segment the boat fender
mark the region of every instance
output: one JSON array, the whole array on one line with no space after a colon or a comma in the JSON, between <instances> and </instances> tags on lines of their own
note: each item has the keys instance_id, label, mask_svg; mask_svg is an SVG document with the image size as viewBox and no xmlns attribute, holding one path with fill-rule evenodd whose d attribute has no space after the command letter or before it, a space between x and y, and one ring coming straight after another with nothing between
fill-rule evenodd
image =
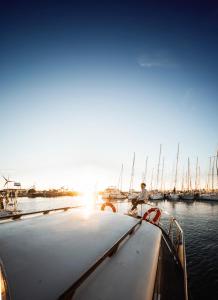
<instances>
[{"instance_id":1,"label":"boat fender","mask_svg":"<svg viewBox=\"0 0 218 300\"><path fill-rule=\"evenodd\" d=\"M146 214L144 214L142 219L144 220L148 220L150 222L154 224L158 223L161 216L161 210L158 208L151 208L146 212L144 213ZM156 212L155 217L154 215L153 219L149 220L147 218L152 212Z\"/></svg>"},{"instance_id":2,"label":"boat fender","mask_svg":"<svg viewBox=\"0 0 218 300\"><path fill-rule=\"evenodd\" d=\"M108 202L104 203L103 203L101 207L101 209L103 212L106 206L107 206L111 207L113 212L115 213L116 211L116 209L112 203Z\"/></svg>"}]
</instances>

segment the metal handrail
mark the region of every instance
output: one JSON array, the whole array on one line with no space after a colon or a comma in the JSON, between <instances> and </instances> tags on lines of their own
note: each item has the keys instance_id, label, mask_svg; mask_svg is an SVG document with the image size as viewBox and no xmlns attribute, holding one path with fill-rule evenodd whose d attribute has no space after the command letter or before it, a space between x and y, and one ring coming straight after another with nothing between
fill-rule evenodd
<instances>
[{"instance_id":1,"label":"metal handrail","mask_svg":"<svg viewBox=\"0 0 218 300\"><path fill-rule=\"evenodd\" d=\"M160 222L158 225L159 228L163 230L167 235L171 241L174 248L181 264L182 268L183 268L184 280L185 299L188 300L188 290L187 277L186 258L185 245L184 234L183 230L180 225L176 219L176 218L171 215L166 211L164 209L160 208L161 211L163 212L167 215L169 215L170 222L168 230L168 232L165 231ZM176 242L174 239L173 232L173 228L175 224L176 230ZM146 204L153 207L155 206L155 205L148 203ZM182 253L180 253L180 251L179 247L182 247ZM182 258L181 256L182 254Z\"/></svg>"},{"instance_id":2,"label":"metal handrail","mask_svg":"<svg viewBox=\"0 0 218 300\"><path fill-rule=\"evenodd\" d=\"M154 225L158 226L166 235L167 235L171 242L171 246L172 246L175 253L176 254L183 269L184 279L184 281L185 299L188 300L188 290L187 279L186 258L185 247L184 234L182 229L176 218L171 215L163 208L159 207L154 204L150 203L140 204L142 205L147 205L153 207L157 207L162 211L160 212L165 213L165 215L169 216L169 221L168 230L164 229L163 224L159 223ZM173 231L174 228L176 228L176 236L174 236L174 232ZM182 248L182 254L181 251L181 246ZM141 215L142 213L142 208L141 210ZM142 214L141 217L143 217Z\"/></svg>"},{"instance_id":3,"label":"metal handrail","mask_svg":"<svg viewBox=\"0 0 218 300\"><path fill-rule=\"evenodd\" d=\"M39 214L43 214L44 215L48 214L53 211L66 211L70 209L76 208L80 208L84 206L81 205L77 205L79 206L73 206L58 208L43 210L38 211L34 211L22 213L14 214L3 216L0 217L0 221L3 220L16 220L20 219L24 216Z\"/></svg>"}]
</instances>

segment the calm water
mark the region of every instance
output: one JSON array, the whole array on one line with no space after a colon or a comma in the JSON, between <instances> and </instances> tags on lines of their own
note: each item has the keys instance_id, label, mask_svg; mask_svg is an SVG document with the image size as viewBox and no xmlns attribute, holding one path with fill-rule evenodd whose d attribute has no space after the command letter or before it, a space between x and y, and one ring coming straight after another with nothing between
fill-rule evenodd
<instances>
[{"instance_id":1,"label":"calm water","mask_svg":"<svg viewBox=\"0 0 218 300\"><path fill-rule=\"evenodd\" d=\"M218 228L218 202L177 202L163 201L159 202L155 201L158 205L165 209L171 214L175 216L183 228L185 235L187 261L188 279L189 287L191 294L191 300L199 300L203 299L212 300L218 299ZM75 205L81 204L81 198L62 197L60 198L51 198L47 199L43 198L33 199L23 198L18 200L18 209L23 211L38 210ZM123 211L124 205L126 209L127 204L118 204L119 211Z\"/></svg>"}]
</instances>

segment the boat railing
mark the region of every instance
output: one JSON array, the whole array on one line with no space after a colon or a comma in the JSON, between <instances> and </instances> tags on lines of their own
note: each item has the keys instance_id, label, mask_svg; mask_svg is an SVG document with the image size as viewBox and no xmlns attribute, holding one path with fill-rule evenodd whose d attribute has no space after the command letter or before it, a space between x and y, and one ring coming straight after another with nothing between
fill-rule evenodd
<instances>
[{"instance_id":1,"label":"boat railing","mask_svg":"<svg viewBox=\"0 0 218 300\"><path fill-rule=\"evenodd\" d=\"M159 222L155 224L154 225L159 227L162 231L164 235L168 237L168 243L170 240L171 247L170 247L173 251L180 263L183 270L184 276L184 280L186 299L188 299L187 277L186 263L185 242L184 237L184 233L179 223L174 216L170 215L165 209L161 207L149 202L150 203L142 204L138 205L138 216L142 218L144 214L149 208L154 207L152 208L157 207L160 209L161 213L161 217ZM123 212L122 208L120 211L118 204L116 207L117 211L122 213Z\"/></svg>"},{"instance_id":2,"label":"boat railing","mask_svg":"<svg viewBox=\"0 0 218 300\"><path fill-rule=\"evenodd\" d=\"M186 264L186 259L185 244L184 233L179 223L174 216L170 215L164 208L158 207L160 209L161 213L161 217L160 221L157 225L168 237L171 242L171 245L177 256L180 262L183 269L184 278L185 292L186 299L188 299L187 275ZM151 203L147 203L149 204L145 204L145 206L152 207L157 207L157 206Z\"/></svg>"},{"instance_id":3,"label":"boat railing","mask_svg":"<svg viewBox=\"0 0 218 300\"><path fill-rule=\"evenodd\" d=\"M188 299L188 290L187 279L186 258L185 245L184 232L176 218L167 212L164 208L156 206L156 205L152 203L148 203L142 206L147 206L147 207L146 211L149 207L157 207L161 210L161 215L160 222L156 225L163 231L165 235L167 235L176 254L177 258L178 258L183 269L184 279L184 283L185 299ZM141 206L141 217L143 217L143 213L144 209L143 210Z\"/></svg>"},{"instance_id":4,"label":"boat railing","mask_svg":"<svg viewBox=\"0 0 218 300\"><path fill-rule=\"evenodd\" d=\"M25 212L19 213L14 212L7 215L0 216L0 222L3 221L18 220L29 216L40 215L46 215L52 212L52 213L60 211L67 211L71 209L79 208L84 207L81 205L77 205L79 206L72 206L57 208L43 210L35 211Z\"/></svg>"}]
</instances>

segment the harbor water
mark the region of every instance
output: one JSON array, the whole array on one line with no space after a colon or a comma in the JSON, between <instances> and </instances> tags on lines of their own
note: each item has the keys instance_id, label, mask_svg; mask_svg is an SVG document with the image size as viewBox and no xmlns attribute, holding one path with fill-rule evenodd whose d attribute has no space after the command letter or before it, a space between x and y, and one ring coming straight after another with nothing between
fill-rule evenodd
<instances>
[{"instance_id":1,"label":"harbor water","mask_svg":"<svg viewBox=\"0 0 218 300\"><path fill-rule=\"evenodd\" d=\"M166 210L171 214L175 216L184 230L186 246L188 281L191 300L201 300L205 299L210 300L218 300L218 294L217 292L218 288L218 202L209 201L205 202L201 201L155 201L155 204ZM50 209L55 208L76 205L83 203L82 199L78 197L61 197L57 198L38 198L34 199L26 198L18 198L18 209L24 212L36 210ZM126 210L129 204L125 203L118 203L116 206L120 212Z\"/></svg>"}]
</instances>

